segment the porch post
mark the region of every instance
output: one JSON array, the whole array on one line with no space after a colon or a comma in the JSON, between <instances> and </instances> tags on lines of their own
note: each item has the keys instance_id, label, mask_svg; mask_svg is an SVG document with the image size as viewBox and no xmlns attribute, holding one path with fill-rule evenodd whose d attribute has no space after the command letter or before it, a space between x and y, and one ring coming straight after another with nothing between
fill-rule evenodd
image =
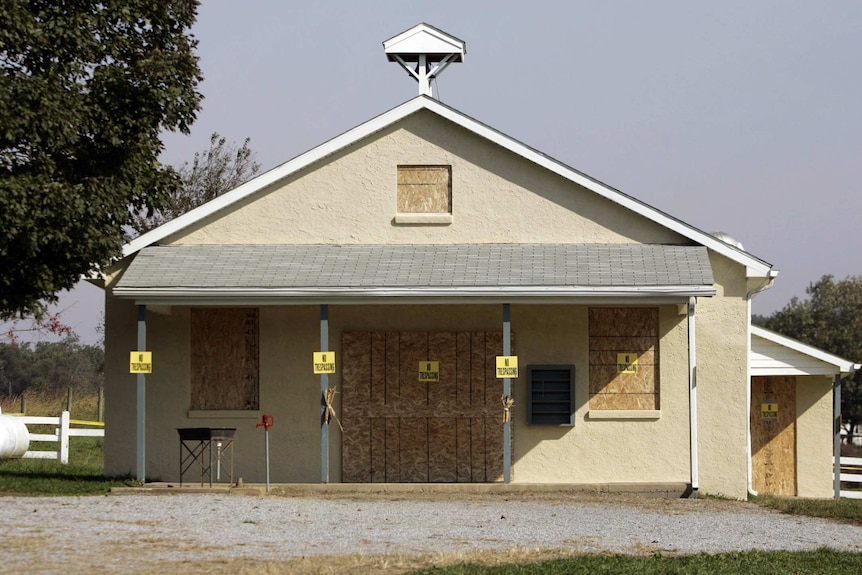
<instances>
[{"instance_id":1,"label":"porch post","mask_svg":"<svg viewBox=\"0 0 862 575\"><path fill-rule=\"evenodd\" d=\"M840 499L840 471L841 439L840 435L841 427L841 373L834 375L833 394L833 399L834 403L833 408L833 447L834 469L834 499Z\"/></svg>"},{"instance_id":2,"label":"porch post","mask_svg":"<svg viewBox=\"0 0 862 575\"><path fill-rule=\"evenodd\" d=\"M511 425L510 418L507 418L503 424L503 449L504 483L509 484L511 480ZM507 356L511 355L511 333L510 304L503 304L503 355ZM511 379L507 377L503 379L503 395L507 396L511 396Z\"/></svg>"},{"instance_id":3,"label":"porch post","mask_svg":"<svg viewBox=\"0 0 862 575\"><path fill-rule=\"evenodd\" d=\"M329 426L326 422L326 413L327 409L325 395L329 385L329 375L324 373L320 375L320 393L321 411L320 422L321 444L321 483L329 483L329 447L328 430ZM325 304L320 304L320 352L328 351L328 306Z\"/></svg>"},{"instance_id":4,"label":"porch post","mask_svg":"<svg viewBox=\"0 0 862 575\"><path fill-rule=\"evenodd\" d=\"M696 496L699 486L698 453L697 404L697 386L696 379L697 375L696 356L696 335L695 316L696 298L690 296L688 306L688 345L690 401L690 425L691 481L692 495Z\"/></svg>"},{"instance_id":5,"label":"porch post","mask_svg":"<svg viewBox=\"0 0 862 575\"><path fill-rule=\"evenodd\" d=\"M145 373L137 373L137 427L136 450L136 476L138 481L145 482L146 478L146 471L145 467L146 457L146 447L145 432L146 428L145 417ZM146 351L146 305L138 305L137 351Z\"/></svg>"}]
</instances>

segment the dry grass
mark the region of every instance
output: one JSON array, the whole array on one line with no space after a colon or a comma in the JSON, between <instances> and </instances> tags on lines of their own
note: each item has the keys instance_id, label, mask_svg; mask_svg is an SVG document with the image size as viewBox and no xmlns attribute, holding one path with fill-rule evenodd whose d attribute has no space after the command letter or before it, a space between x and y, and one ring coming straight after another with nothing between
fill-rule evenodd
<instances>
[{"instance_id":1,"label":"dry grass","mask_svg":"<svg viewBox=\"0 0 862 575\"><path fill-rule=\"evenodd\" d=\"M39 416L48 416L57 417L67 406L67 396L64 392L49 395L29 393L25 395L26 401L26 415ZM78 419L95 421L98 417L98 396L92 393L88 394L73 392L71 409L70 414L72 419ZM6 396L0 396L0 407L3 413L20 413L22 405L21 396L10 397Z\"/></svg>"}]
</instances>

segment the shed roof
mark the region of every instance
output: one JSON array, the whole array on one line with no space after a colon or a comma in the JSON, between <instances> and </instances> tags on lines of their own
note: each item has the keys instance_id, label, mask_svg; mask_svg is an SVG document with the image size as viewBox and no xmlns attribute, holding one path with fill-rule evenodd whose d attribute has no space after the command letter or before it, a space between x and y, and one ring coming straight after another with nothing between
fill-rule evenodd
<instances>
[{"instance_id":1,"label":"shed roof","mask_svg":"<svg viewBox=\"0 0 862 575\"><path fill-rule=\"evenodd\" d=\"M778 272L767 262L665 213L588 176L434 99L424 96L418 96L401 105L340 135L214 199L134 239L123 247L123 256L127 257L176 233L266 188L272 184L316 163L377 132L419 111L426 110L458 125L538 165L649 219L744 266L749 277L775 277Z\"/></svg>"},{"instance_id":2,"label":"shed roof","mask_svg":"<svg viewBox=\"0 0 862 575\"><path fill-rule=\"evenodd\" d=\"M751 326L751 376L782 375L831 375L852 373L862 368L861 365L828 353L817 348L757 326Z\"/></svg>"},{"instance_id":3,"label":"shed roof","mask_svg":"<svg viewBox=\"0 0 862 575\"><path fill-rule=\"evenodd\" d=\"M166 304L168 299L257 298L301 301L324 297L333 302L339 298L354 300L381 296L466 299L502 297L510 299L592 297L671 297L710 296L714 294L712 271L706 248L697 246L619 244L490 244L442 245L181 245L145 248L135 257L114 290L115 295Z\"/></svg>"}]
</instances>

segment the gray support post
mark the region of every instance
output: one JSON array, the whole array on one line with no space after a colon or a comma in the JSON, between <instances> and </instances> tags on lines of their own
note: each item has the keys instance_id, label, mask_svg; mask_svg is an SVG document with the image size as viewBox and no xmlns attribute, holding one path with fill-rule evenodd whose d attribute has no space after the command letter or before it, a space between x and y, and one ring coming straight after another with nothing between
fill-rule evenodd
<instances>
[{"instance_id":1,"label":"gray support post","mask_svg":"<svg viewBox=\"0 0 862 575\"><path fill-rule=\"evenodd\" d=\"M503 424L503 454L504 476L504 483L509 484L511 480L511 422L509 417ZM503 355L508 357L511 353L511 333L510 304L503 304ZM503 378L503 395L507 396L511 395L511 378Z\"/></svg>"},{"instance_id":2,"label":"gray support post","mask_svg":"<svg viewBox=\"0 0 862 575\"><path fill-rule=\"evenodd\" d=\"M833 391L833 398L834 402L833 409L833 446L834 468L834 499L840 499L840 467L841 445L840 430L841 432L841 374L836 374L834 378Z\"/></svg>"},{"instance_id":3,"label":"gray support post","mask_svg":"<svg viewBox=\"0 0 862 575\"><path fill-rule=\"evenodd\" d=\"M145 402L146 398L145 389L145 374L137 373L137 430L136 453L136 475L138 481L145 482L146 478L146 470L145 466L146 458L146 445L145 434L146 430L145 415ZM138 351L146 351L146 305L138 305L138 314L137 347Z\"/></svg>"},{"instance_id":4,"label":"gray support post","mask_svg":"<svg viewBox=\"0 0 862 575\"><path fill-rule=\"evenodd\" d=\"M328 425L326 422L326 405L325 394L329 385L329 378L328 374L320 374L321 428L321 483L329 483L329 448ZM320 305L320 351L328 351L328 307L325 303Z\"/></svg>"}]
</instances>

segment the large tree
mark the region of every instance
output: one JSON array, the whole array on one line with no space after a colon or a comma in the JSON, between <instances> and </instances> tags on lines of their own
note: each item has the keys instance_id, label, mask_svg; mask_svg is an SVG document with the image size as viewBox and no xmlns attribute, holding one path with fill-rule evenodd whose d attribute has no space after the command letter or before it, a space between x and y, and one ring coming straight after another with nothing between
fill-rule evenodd
<instances>
[{"instance_id":1,"label":"large tree","mask_svg":"<svg viewBox=\"0 0 862 575\"><path fill-rule=\"evenodd\" d=\"M179 181L176 171L158 164L163 129L187 133L203 98L196 89L202 78L194 51L196 41L189 31L196 18L197 0L0 0L3 22L0 26L0 231L0 320L24 314L40 314L60 289L70 288L81 276L118 257L134 212L158 210Z\"/></svg>"},{"instance_id":2,"label":"large tree","mask_svg":"<svg viewBox=\"0 0 862 575\"><path fill-rule=\"evenodd\" d=\"M802 300L794 297L786 306L765 319L765 327L855 362L862 362L862 277L850 276L838 282L829 274L805 289L809 299ZM853 376L844 380L842 392L842 415L850 430L862 423L862 372L858 372Z\"/></svg>"},{"instance_id":3,"label":"large tree","mask_svg":"<svg viewBox=\"0 0 862 575\"><path fill-rule=\"evenodd\" d=\"M162 207L149 213L142 212L136 215L133 227L137 233L143 233L152 229L237 187L258 173L260 166L255 160L255 156L249 147L250 138L246 138L241 147L231 143L217 133L212 133L208 150L195 153L192 163L185 163L178 170L181 184L167 198Z\"/></svg>"}]
</instances>

